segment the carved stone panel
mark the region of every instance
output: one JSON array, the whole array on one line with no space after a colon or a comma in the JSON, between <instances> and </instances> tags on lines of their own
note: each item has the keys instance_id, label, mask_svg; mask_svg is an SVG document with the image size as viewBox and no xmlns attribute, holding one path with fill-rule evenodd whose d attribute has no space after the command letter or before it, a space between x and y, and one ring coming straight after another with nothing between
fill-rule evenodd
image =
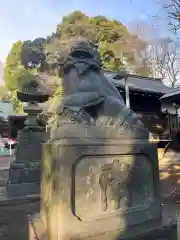
<instances>
[{"instance_id":1,"label":"carved stone panel","mask_svg":"<svg viewBox=\"0 0 180 240\"><path fill-rule=\"evenodd\" d=\"M72 210L75 216L80 220L91 220L109 216L109 215L131 211L138 208L146 207L154 198L153 181L151 162L145 155L115 155L113 156L87 156L80 159L76 162L73 168L72 193Z\"/></svg>"}]
</instances>

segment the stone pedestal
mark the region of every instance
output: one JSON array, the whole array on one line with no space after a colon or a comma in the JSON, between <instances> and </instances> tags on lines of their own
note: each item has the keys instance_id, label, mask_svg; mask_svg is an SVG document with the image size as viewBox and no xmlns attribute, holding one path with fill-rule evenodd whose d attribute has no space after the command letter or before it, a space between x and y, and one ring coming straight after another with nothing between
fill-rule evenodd
<instances>
[{"instance_id":1,"label":"stone pedestal","mask_svg":"<svg viewBox=\"0 0 180 240\"><path fill-rule=\"evenodd\" d=\"M164 239L176 239L176 225L171 232L171 226L167 226L168 231L166 233L162 224L160 200L158 162L156 145L145 140L141 139L127 139L126 136L114 137L108 137L108 128L90 127L83 127L79 125L73 125L70 124L65 126L64 133L64 139L56 139L44 145L44 152L41 185L41 210L40 215L32 216L29 220L29 240L39 239L56 240L84 239L103 240L134 239L158 239L154 237L152 238L153 234Z\"/></svg>"},{"instance_id":2,"label":"stone pedestal","mask_svg":"<svg viewBox=\"0 0 180 240\"><path fill-rule=\"evenodd\" d=\"M13 197L30 194L36 194L40 193L40 167L42 155L42 143L45 141L46 137L46 133L44 132L27 132L22 130L19 135L18 139L18 143L16 151L16 157L15 161L11 163L9 173L9 178L7 190L8 194L9 197Z\"/></svg>"}]
</instances>

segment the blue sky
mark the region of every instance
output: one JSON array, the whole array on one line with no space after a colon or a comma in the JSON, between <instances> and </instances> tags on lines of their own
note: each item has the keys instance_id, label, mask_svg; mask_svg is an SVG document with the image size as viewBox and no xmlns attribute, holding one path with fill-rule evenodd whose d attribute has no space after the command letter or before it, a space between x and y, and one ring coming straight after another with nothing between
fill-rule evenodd
<instances>
[{"instance_id":1,"label":"blue sky","mask_svg":"<svg viewBox=\"0 0 180 240\"><path fill-rule=\"evenodd\" d=\"M119 20L123 23L128 26L139 21L152 22L152 16L158 12L158 7L154 0L108 0L68 0L64 1L58 0L32 0L28 1L20 0L0 0L0 61L4 62L7 55L12 45L15 41L20 40L32 39L36 37L43 37L51 33L56 30L56 25L61 22L62 16L66 15L74 10L80 10L91 16L96 15L102 15Z\"/></svg>"}]
</instances>

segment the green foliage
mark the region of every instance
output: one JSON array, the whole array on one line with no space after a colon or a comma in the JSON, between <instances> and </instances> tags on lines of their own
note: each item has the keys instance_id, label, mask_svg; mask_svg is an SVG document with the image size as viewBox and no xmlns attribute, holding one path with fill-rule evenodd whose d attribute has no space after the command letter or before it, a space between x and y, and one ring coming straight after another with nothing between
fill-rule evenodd
<instances>
[{"instance_id":1,"label":"green foliage","mask_svg":"<svg viewBox=\"0 0 180 240\"><path fill-rule=\"evenodd\" d=\"M17 95L17 91L13 91L11 94L11 99L13 104L14 112L19 114L23 113L23 103L22 102L18 100Z\"/></svg>"},{"instance_id":2,"label":"green foliage","mask_svg":"<svg viewBox=\"0 0 180 240\"><path fill-rule=\"evenodd\" d=\"M63 55L62 51L64 50L65 46L63 46L64 42L69 45L70 39L80 37L84 37L89 39L95 43L99 45L98 51L99 50L102 62L105 68L109 69L107 70L119 71L131 69L131 73L142 75L149 75L149 68L147 63L143 57L142 52L146 48L146 43L141 40L136 36L130 34L125 26L119 22L115 20L108 19L103 16L88 17L83 12L75 11L63 18L62 23L58 25L56 33L51 36L53 37L48 37L48 43L46 49L48 48L48 59L56 59L59 55ZM51 71L56 68L55 64L51 60L50 67Z\"/></svg>"},{"instance_id":3,"label":"green foliage","mask_svg":"<svg viewBox=\"0 0 180 240\"><path fill-rule=\"evenodd\" d=\"M14 43L9 54L8 55L6 59L6 63L4 71L4 78L7 89L11 90L15 89L15 87L17 84L16 79L14 77L15 72L16 74L17 68L20 64L20 60L21 50L22 42L20 41L16 41L18 42Z\"/></svg>"},{"instance_id":4,"label":"green foliage","mask_svg":"<svg viewBox=\"0 0 180 240\"><path fill-rule=\"evenodd\" d=\"M27 69L22 65L21 64L21 55L22 43L23 42L19 41L15 43L14 43L10 52L7 57L4 72L4 78L7 89L11 91L14 91L20 88L25 84L30 82L30 81L34 79L34 75L32 71Z\"/></svg>"},{"instance_id":5,"label":"green foliage","mask_svg":"<svg viewBox=\"0 0 180 240\"><path fill-rule=\"evenodd\" d=\"M20 88L22 88L31 81L35 79L35 75L39 72L43 72L55 76L59 76L59 71L56 62L60 55L61 57L73 39L77 39L77 37L82 37L87 38L98 45L98 49L103 64L106 69L114 71L125 71L135 74L149 76L149 67L146 60L142 54L146 46L146 43L142 41L136 36L131 35L125 26L118 21L101 16L90 17L79 11L75 11L64 17L61 24L57 25L56 32L47 37L46 39L42 38L37 38L34 40L28 40L23 42L18 41L13 44L12 48L7 57L4 72L4 78L7 89L13 92L13 96L14 106L21 111L23 106L17 101L16 91Z\"/></svg>"},{"instance_id":6,"label":"green foliage","mask_svg":"<svg viewBox=\"0 0 180 240\"><path fill-rule=\"evenodd\" d=\"M105 41L104 42L100 42L98 50L99 50L101 59L104 67L109 70L114 71L123 71L125 70L125 66L122 61L121 58L122 57L116 57L113 50L113 46L112 44Z\"/></svg>"},{"instance_id":7,"label":"green foliage","mask_svg":"<svg viewBox=\"0 0 180 240\"><path fill-rule=\"evenodd\" d=\"M4 85L0 85L0 100L8 100L9 98L9 93L7 89Z\"/></svg>"},{"instance_id":8,"label":"green foliage","mask_svg":"<svg viewBox=\"0 0 180 240\"><path fill-rule=\"evenodd\" d=\"M17 90L23 88L33 80L35 79L35 74L36 76L37 70L35 69L28 69L24 67L21 63L22 57L21 59L22 49L22 44L24 44L20 41L16 41L13 45L11 50L7 57L6 62L6 64L4 70L4 77L5 83L7 90L11 91L11 96L15 112L18 113L22 113L23 111L23 106L21 102L17 99ZM0 94L1 96L1 91Z\"/></svg>"},{"instance_id":9,"label":"green foliage","mask_svg":"<svg viewBox=\"0 0 180 240\"><path fill-rule=\"evenodd\" d=\"M13 70L15 71L8 70L10 69L7 67L5 68L4 73L4 77L7 89L11 90L9 91L14 91L21 88L25 85L27 84L34 79L35 76L31 73L31 71L26 69L21 65L20 65L16 67L17 68Z\"/></svg>"},{"instance_id":10,"label":"green foliage","mask_svg":"<svg viewBox=\"0 0 180 240\"><path fill-rule=\"evenodd\" d=\"M20 41L18 41L14 43L11 49L9 54L8 55L6 59L6 63L9 67L14 68L20 64L20 58L21 52L22 42Z\"/></svg>"},{"instance_id":11,"label":"green foliage","mask_svg":"<svg viewBox=\"0 0 180 240\"><path fill-rule=\"evenodd\" d=\"M21 50L21 64L26 68L30 68L30 69L38 67L36 68L38 68L40 63L44 62L45 58L44 51L44 44L46 40L43 38L36 38L35 40L31 41L30 40L26 41L23 42Z\"/></svg>"}]
</instances>

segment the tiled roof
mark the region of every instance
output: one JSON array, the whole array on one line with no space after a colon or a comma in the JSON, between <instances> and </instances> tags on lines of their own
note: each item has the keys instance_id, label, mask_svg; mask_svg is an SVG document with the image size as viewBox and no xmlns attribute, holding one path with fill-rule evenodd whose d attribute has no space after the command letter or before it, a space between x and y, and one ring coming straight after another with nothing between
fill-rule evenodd
<instances>
[{"instance_id":1,"label":"tiled roof","mask_svg":"<svg viewBox=\"0 0 180 240\"><path fill-rule=\"evenodd\" d=\"M155 93L160 94L164 94L169 92L173 90L172 89L164 85L162 81L159 79L150 78L146 77L141 77L133 75L129 75L128 78L128 85L130 90L136 90L144 92ZM110 81L114 82L117 87L124 89L125 87L125 79L120 77L118 78L118 74L114 73L110 73L108 71L105 75Z\"/></svg>"},{"instance_id":2,"label":"tiled roof","mask_svg":"<svg viewBox=\"0 0 180 240\"><path fill-rule=\"evenodd\" d=\"M154 93L161 95L168 93L172 91L172 89L164 85L161 79L157 79L146 77L142 77L134 75L129 75L128 78L128 85L130 90L135 90L143 92ZM51 76L47 75L40 74L37 76L37 80L43 92L50 94L48 95L53 95L56 89L57 91L57 86L54 86L55 78ZM124 89L125 87L125 79L120 77L119 73L105 71L104 73L106 77L116 85L116 87Z\"/></svg>"},{"instance_id":3,"label":"tiled roof","mask_svg":"<svg viewBox=\"0 0 180 240\"><path fill-rule=\"evenodd\" d=\"M163 95L160 99L164 99L177 96L178 95L180 95L180 87L176 88L167 93Z\"/></svg>"}]
</instances>

